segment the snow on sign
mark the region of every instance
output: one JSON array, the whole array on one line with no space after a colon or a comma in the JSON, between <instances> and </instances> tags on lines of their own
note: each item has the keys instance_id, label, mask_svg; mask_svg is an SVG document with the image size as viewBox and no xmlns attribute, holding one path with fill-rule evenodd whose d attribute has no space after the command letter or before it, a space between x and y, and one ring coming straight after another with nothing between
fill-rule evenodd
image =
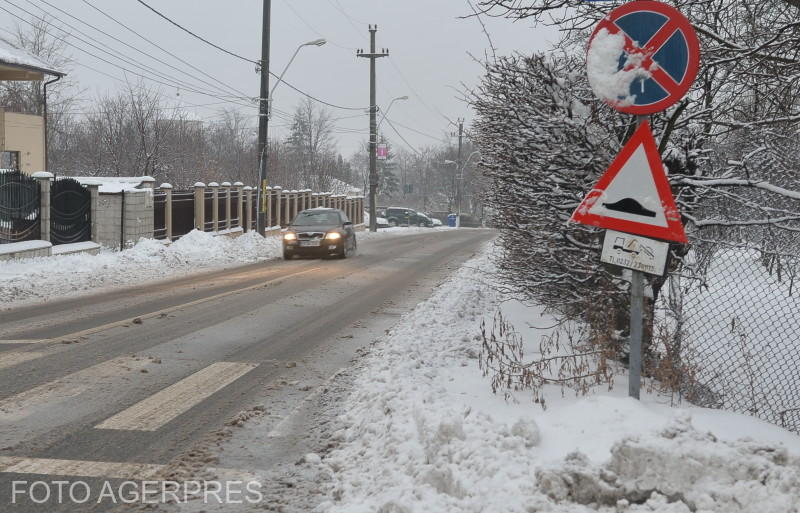
<instances>
[{"instance_id":1,"label":"snow on sign","mask_svg":"<svg viewBox=\"0 0 800 513\"><path fill-rule=\"evenodd\" d=\"M684 96L691 86L698 72L700 55L698 39L689 21L676 9L661 2L646 0L639 0L624 4L610 12L597 26L590 39L587 55L587 69L589 82L596 95L621 112L638 115L650 114L664 110Z\"/></svg>"},{"instance_id":2,"label":"snow on sign","mask_svg":"<svg viewBox=\"0 0 800 513\"><path fill-rule=\"evenodd\" d=\"M669 243L607 229L601 254L601 262L607 263L659 276L663 275L666 265L669 247Z\"/></svg>"},{"instance_id":3,"label":"snow on sign","mask_svg":"<svg viewBox=\"0 0 800 513\"><path fill-rule=\"evenodd\" d=\"M585 197L571 217L571 221L582 224L626 232L654 238L686 243L687 240L655 142L648 122L643 122L595 186Z\"/></svg>"}]
</instances>

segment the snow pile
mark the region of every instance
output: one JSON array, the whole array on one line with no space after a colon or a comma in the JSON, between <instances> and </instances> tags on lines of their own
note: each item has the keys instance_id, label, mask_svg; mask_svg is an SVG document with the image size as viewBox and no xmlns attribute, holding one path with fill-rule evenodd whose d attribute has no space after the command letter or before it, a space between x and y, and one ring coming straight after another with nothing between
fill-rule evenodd
<instances>
[{"instance_id":1,"label":"snow pile","mask_svg":"<svg viewBox=\"0 0 800 513\"><path fill-rule=\"evenodd\" d=\"M530 342L554 324L539 310L503 300L485 280L493 269L486 254L471 261L429 299L407 315L361 362L362 368L344 405L334 438L338 445L323 461L334 479L329 501L319 506L318 511L337 513L382 512L386 513L529 512L679 513L696 512L797 512L800 501L800 438L777 427L738 414L698 408L674 409L645 393L641 402L624 397L628 382L621 376L613 390L596 390L588 398L562 397L559 389L549 390L547 411L531 402L530 394L515 392L516 404L493 394L477 367L479 321L499 307Z\"/></svg>"},{"instance_id":2,"label":"snow pile","mask_svg":"<svg viewBox=\"0 0 800 513\"><path fill-rule=\"evenodd\" d=\"M633 104L635 100L635 95L631 94L631 85L636 80L647 80L652 74L641 66L644 54L640 53L632 53L626 57L624 65L620 68L620 60L624 56L625 38L621 31L613 34L604 28L600 30L591 41L587 55L587 70L589 83L596 95L601 99L618 106L628 106Z\"/></svg>"},{"instance_id":3,"label":"snow pile","mask_svg":"<svg viewBox=\"0 0 800 513\"><path fill-rule=\"evenodd\" d=\"M542 490L558 503L572 502L585 505L614 506L623 511L632 504L641 503L643 507L632 507L629 511L645 511L745 513L761 511L778 512L800 512L800 459L789 455L785 448L749 440L723 443L710 433L701 433L692 426L689 414L679 417L659 434L627 437L612 447L610 460L602 466L594 466L580 451L568 455L564 464L558 467L539 471L536 476Z\"/></svg>"},{"instance_id":4,"label":"snow pile","mask_svg":"<svg viewBox=\"0 0 800 513\"><path fill-rule=\"evenodd\" d=\"M423 227L418 227L414 226L408 227L400 226L402 227L394 227L380 228L375 232L371 232L367 230L361 232L357 232L357 238L359 241L364 240L371 240L389 237L396 237L400 236L437 233L448 230L452 230L456 228L440 227L431 228Z\"/></svg>"},{"instance_id":5,"label":"snow pile","mask_svg":"<svg viewBox=\"0 0 800 513\"><path fill-rule=\"evenodd\" d=\"M99 255L79 254L65 255L4 262L0 265L0 304L8 305L74 294L78 292L94 292L103 287L134 284L151 279L177 276L204 269L228 265L254 262L260 259L279 257L281 250L280 239L273 237L265 238L252 231L237 238L222 237L194 230L171 244L152 239L141 239L134 247L120 252L104 249Z\"/></svg>"}]
</instances>

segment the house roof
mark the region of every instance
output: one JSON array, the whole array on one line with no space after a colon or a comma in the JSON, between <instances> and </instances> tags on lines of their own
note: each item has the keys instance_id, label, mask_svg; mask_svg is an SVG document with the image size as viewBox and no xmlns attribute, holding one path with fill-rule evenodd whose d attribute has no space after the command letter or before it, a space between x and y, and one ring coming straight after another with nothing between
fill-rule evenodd
<instances>
[{"instance_id":1,"label":"house roof","mask_svg":"<svg viewBox=\"0 0 800 513\"><path fill-rule=\"evenodd\" d=\"M31 54L25 50L18 48L7 41L0 38L0 80L42 80L44 74L56 76L64 76L65 73L57 70L52 66L41 59Z\"/></svg>"}]
</instances>

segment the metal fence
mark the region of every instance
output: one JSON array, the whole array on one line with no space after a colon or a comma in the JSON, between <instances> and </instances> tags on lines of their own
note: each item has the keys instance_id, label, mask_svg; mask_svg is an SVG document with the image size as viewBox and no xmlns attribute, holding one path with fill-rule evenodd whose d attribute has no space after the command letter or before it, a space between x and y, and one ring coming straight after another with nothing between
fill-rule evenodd
<instances>
[{"instance_id":1,"label":"metal fence","mask_svg":"<svg viewBox=\"0 0 800 513\"><path fill-rule=\"evenodd\" d=\"M162 190L155 190L153 198L154 226L153 234L155 239L166 239L167 235L166 220L166 199L167 193Z\"/></svg>"},{"instance_id":2,"label":"metal fence","mask_svg":"<svg viewBox=\"0 0 800 513\"><path fill-rule=\"evenodd\" d=\"M215 225L214 221L213 210L215 205L214 200L214 195L212 191L206 190L204 194L204 231L210 232L215 230Z\"/></svg>"},{"instance_id":3,"label":"metal fence","mask_svg":"<svg viewBox=\"0 0 800 513\"><path fill-rule=\"evenodd\" d=\"M654 340L663 355L675 355L669 365L679 373L679 393L694 404L746 413L800 434L800 286L800 260L795 252L786 252L717 240L696 240L677 272L668 279L657 302Z\"/></svg>"},{"instance_id":4,"label":"metal fence","mask_svg":"<svg viewBox=\"0 0 800 513\"><path fill-rule=\"evenodd\" d=\"M191 190L186 191L176 191L172 193L172 238L177 239L193 230L195 226L195 193Z\"/></svg>"},{"instance_id":5,"label":"metal fence","mask_svg":"<svg viewBox=\"0 0 800 513\"><path fill-rule=\"evenodd\" d=\"M40 238L40 187L38 181L18 171L11 172L0 172L0 243L10 243L31 240L36 240Z\"/></svg>"},{"instance_id":6,"label":"metal fence","mask_svg":"<svg viewBox=\"0 0 800 513\"><path fill-rule=\"evenodd\" d=\"M232 228L237 227L241 227L242 212L239 211L239 203L240 193L236 189L230 191L231 201L231 213L230 224Z\"/></svg>"},{"instance_id":7,"label":"metal fence","mask_svg":"<svg viewBox=\"0 0 800 513\"><path fill-rule=\"evenodd\" d=\"M50 212L51 226L50 241L54 244L68 244L87 241L91 241L91 194L89 189L73 178L58 178L51 184L51 207Z\"/></svg>"},{"instance_id":8,"label":"metal fence","mask_svg":"<svg viewBox=\"0 0 800 513\"><path fill-rule=\"evenodd\" d=\"M218 209L218 219L219 223L218 225L219 229L224 229L227 225L227 218L226 203L227 205L229 191L225 188L221 188L218 191L218 197L217 201Z\"/></svg>"}]
</instances>

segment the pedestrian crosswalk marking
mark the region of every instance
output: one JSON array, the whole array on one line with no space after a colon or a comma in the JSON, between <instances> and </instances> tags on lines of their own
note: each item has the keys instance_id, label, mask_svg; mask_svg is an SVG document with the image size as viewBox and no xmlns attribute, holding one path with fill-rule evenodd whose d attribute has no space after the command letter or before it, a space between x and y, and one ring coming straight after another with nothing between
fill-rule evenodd
<instances>
[{"instance_id":1,"label":"pedestrian crosswalk marking","mask_svg":"<svg viewBox=\"0 0 800 513\"><path fill-rule=\"evenodd\" d=\"M254 369L258 364L226 362L217 362L160 391L95 426L99 429L154 431L185 412Z\"/></svg>"},{"instance_id":2,"label":"pedestrian crosswalk marking","mask_svg":"<svg viewBox=\"0 0 800 513\"><path fill-rule=\"evenodd\" d=\"M47 353L28 351L7 351L9 352L0 353L0 369L3 369L17 365L21 363L39 358L45 355Z\"/></svg>"},{"instance_id":3,"label":"pedestrian crosswalk marking","mask_svg":"<svg viewBox=\"0 0 800 513\"><path fill-rule=\"evenodd\" d=\"M0 473L52 476L135 480L155 480L168 474L171 466L163 464L77 460L46 458L32 458L12 456L0 456ZM221 479L245 481L257 479L257 471L248 471L240 469L209 467L204 469L199 469L198 474L208 472Z\"/></svg>"},{"instance_id":4,"label":"pedestrian crosswalk marking","mask_svg":"<svg viewBox=\"0 0 800 513\"><path fill-rule=\"evenodd\" d=\"M0 472L6 473L69 476L129 479L150 479L166 468L166 465L137 463L108 462L39 458L0 457Z\"/></svg>"}]
</instances>

